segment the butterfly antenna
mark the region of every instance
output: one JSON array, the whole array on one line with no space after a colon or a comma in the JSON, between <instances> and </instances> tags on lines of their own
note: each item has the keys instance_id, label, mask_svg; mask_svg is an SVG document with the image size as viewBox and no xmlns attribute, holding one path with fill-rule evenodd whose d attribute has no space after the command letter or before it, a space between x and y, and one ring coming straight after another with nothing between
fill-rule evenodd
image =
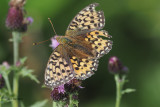
<instances>
[{"instance_id":1,"label":"butterfly antenna","mask_svg":"<svg viewBox=\"0 0 160 107\"><path fill-rule=\"evenodd\" d=\"M33 45L38 45L50 40L52 39L49 39L44 41L38 42L37 43L35 42L34 41Z\"/></svg>"},{"instance_id":2,"label":"butterfly antenna","mask_svg":"<svg viewBox=\"0 0 160 107\"><path fill-rule=\"evenodd\" d=\"M55 30L52 22L50 18L48 18L49 22L50 22L52 27L55 34L57 35L56 31Z\"/></svg>"},{"instance_id":3,"label":"butterfly antenna","mask_svg":"<svg viewBox=\"0 0 160 107\"><path fill-rule=\"evenodd\" d=\"M33 45L38 45L50 40L52 39L48 39L48 40L43 41L35 43L34 41ZM48 18L49 22L50 22L52 27L55 34L57 35L57 33L56 33L52 22L50 18Z\"/></svg>"}]
</instances>

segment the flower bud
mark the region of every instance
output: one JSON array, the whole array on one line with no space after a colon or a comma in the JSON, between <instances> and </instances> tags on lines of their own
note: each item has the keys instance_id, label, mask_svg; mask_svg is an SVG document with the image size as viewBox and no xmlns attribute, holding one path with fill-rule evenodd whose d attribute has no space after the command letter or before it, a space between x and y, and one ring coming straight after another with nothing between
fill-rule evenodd
<instances>
[{"instance_id":1,"label":"flower bud","mask_svg":"<svg viewBox=\"0 0 160 107\"><path fill-rule=\"evenodd\" d=\"M26 18L24 18L24 11L23 7L25 3L25 0L11 0L9 4L10 8L9 7L8 14L6 20L6 27L11 30L15 31L24 32L27 30L27 25L31 23L32 21L33 23L33 20Z\"/></svg>"},{"instance_id":2,"label":"flower bud","mask_svg":"<svg viewBox=\"0 0 160 107\"><path fill-rule=\"evenodd\" d=\"M6 21L6 27L12 30L21 30L22 26L23 28L23 22L22 24L23 20L23 13L21 9L17 7L10 7L8 13L8 15Z\"/></svg>"},{"instance_id":3,"label":"flower bud","mask_svg":"<svg viewBox=\"0 0 160 107\"><path fill-rule=\"evenodd\" d=\"M115 56L111 57L110 57L108 65L109 72L113 74L123 74L128 72L128 68L122 65L122 64L119 59Z\"/></svg>"},{"instance_id":4,"label":"flower bud","mask_svg":"<svg viewBox=\"0 0 160 107\"><path fill-rule=\"evenodd\" d=\"M9 63L6 61L5 60L2 64L3 67L4 65L6 69L9 69L10 67Z\"/></svg>"},{"instance_id":5,"label":"flower bud","mask_svg":"<svg viewBox=\"0 0 160 107\"><path fill-rule=\"evenodd\" d=\"M19 61L17 61L16 64L17 67L20 67L21 66L21 62Z\"/></svg>"}]
</instances>

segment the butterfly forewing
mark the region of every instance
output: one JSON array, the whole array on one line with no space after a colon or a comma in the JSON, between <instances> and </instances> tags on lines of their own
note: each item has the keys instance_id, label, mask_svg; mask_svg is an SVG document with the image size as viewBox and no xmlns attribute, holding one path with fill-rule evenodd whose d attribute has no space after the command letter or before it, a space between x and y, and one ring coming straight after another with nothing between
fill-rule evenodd
<instances>
[{"instance_id":1,"label":"butterfly forewing","mask_svg":"<svg viewBox=\"0 0 160 107\"><path fill-rule=\"evenodd\" d=\"M50 57L49 59L45 73L45 85L48 87L54 88L69 81L69 80L73 79L75 74L73 70L74 70L72 65L70 61L68 56L63 54L65 53L67 54L65 50L62 45L59 45L53 52Z\"/></svg>"},{"instance_id":2,"label":"butterfly forewing","mask_svg":"<svg viewBox=\"0 0 160 107\"><path fill-rule=\"evenodd\" d=\"M101 29L103 28L105 24L105 20L103 11L97 11L96 12L95 7L98 6L98 3L95 3L91 4L79 12L70 23L67 29L66 34L68 36L75 36L80 35L85 33L90 32L94 30Z\"/></svg>"}]
</instances>

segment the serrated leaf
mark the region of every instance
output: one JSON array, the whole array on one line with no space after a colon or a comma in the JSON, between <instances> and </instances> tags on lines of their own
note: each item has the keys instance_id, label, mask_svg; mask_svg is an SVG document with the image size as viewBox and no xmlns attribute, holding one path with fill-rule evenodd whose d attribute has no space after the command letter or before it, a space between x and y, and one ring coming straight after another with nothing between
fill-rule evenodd
<instances>
[{"instance_id":1,"label":"serrated leaf","mask_svg":"<svg viewBox=\"0 0 160 107\"><path fill-rule=\"evenodd\" d=\"M124 90L123 89L122 94L135 92L136 90L137 89L133 89L129 88Z\"/></svg>"},{"instance_id":2,"label":"serrated leaf","mask_svg":"<svg viewBox=\"0 0 160 107\"><path fill-rule=\"evenodd\" d=\"M40 83L38 79L37 79L35 75L32 74L33 70L29 69L28 69L25 67L21 69L20 74L21 76L25 77L29 77L29 78L37 83Z\"/></svg>"},{"instance_id":3,"label":"serrated leaf","mask_svg":"<svg viewBox=\"0 0 160 107\"><path fill-rule=\"evenodd\" d=\"M31 107L46 107L46 102L47 104L48 100L42 100L44 101L39 101L30 106Z\"/></svg>"},{"instance_id":4,"label":"serrated leaf","mask_svg":"<svg viewBox=\"0 0 160 107\"><path fill-rule=\"evenodd\" d=\"M20 63L23 65L27 59L27 57L24 57L20 59Z\"/></svg>"},{"instance_id":5,"label":"serrated leaf","mask_svg":"<svg viewBox=\"0 0 160 107\"><path fill-rule=\"evenodd\" d=\"M38 79L37 79L35 75L31 74L32 75L28 75L29 78L39 84L40 83Z\"/></svg>"}]
</instances>

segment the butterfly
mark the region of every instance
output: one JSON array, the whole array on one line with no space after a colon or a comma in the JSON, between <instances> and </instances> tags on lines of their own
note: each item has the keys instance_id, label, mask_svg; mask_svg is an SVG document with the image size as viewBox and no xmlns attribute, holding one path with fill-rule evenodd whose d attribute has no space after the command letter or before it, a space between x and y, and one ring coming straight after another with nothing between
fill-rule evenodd
<instances>
[{"instance_id":1,"label":"butterfly","mask_svg":"<svg viewBox=\"0 0 160 107\"><path fill-rule=\"evenodd\" d=\"M68 82L74 78L81 80L83 80L93 75L95 70L96 71L98 66L99 58L106 54L111 50L112 46L112 41L107 39L102 39L105 38L111 38L107 31L103 30L99 30L104 27L105 23L105 19L103 11L96 11L95 8L99 4L97 3L93 3L86 7L77 14L70 23L65 33L65 36L55 36L54 39L58 41L59 45L55 48L48 61L47 66L45 72L45 85L50 88L55 88L59 86Z\"/></svg>"}]
</instances>

